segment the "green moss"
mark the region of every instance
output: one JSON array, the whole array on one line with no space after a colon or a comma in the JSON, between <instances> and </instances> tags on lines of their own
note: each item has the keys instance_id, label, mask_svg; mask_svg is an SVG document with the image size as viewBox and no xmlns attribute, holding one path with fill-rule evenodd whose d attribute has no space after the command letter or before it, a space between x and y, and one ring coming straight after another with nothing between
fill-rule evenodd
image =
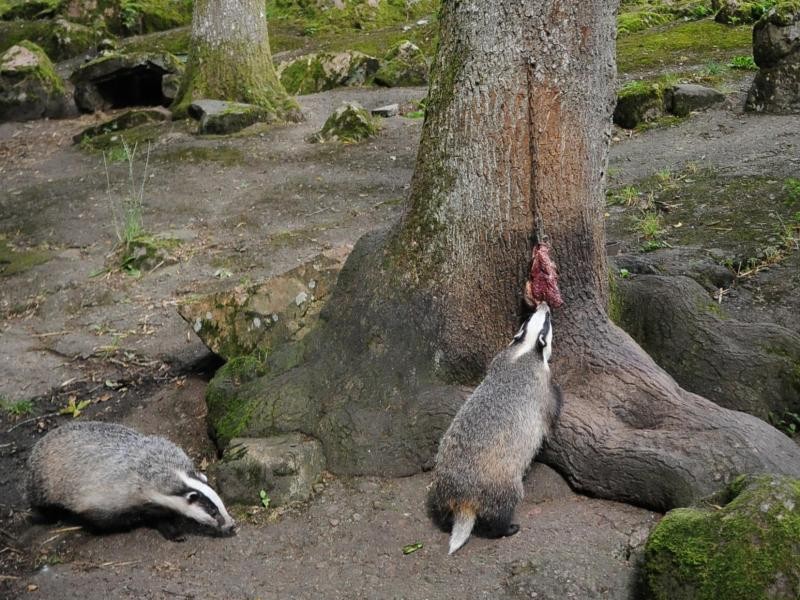
<instances>
[{"instance_id":1,"label":"green moss","mask_svg":"<svg viewBox=\"0 0 800 600\"><path fill-rule=\"evenodd\" d=\"M322 9L319 3L302 0L267 0L267 16L269 20L296 22L302 31L314 34L318 32L345 29L353 29L367 31L410 22L437 13L440 0L420 0L416 2L410 2L395 0L381 0L377 6L371 6L363 0L344 0L344 8L329 7Z\"/></svg>"},{"instance_id":2,"label":"green moss","mask_svg":"<svg viewBox=\"0 0 800 600\"><path fill-rule=\"evenodd\" d=\"M612 269L609 269L608 274L608 303L607 312L608 316L615 324L619 325L622 323L623 305L622 297L619 290L619 286L617 276Z\"/></svg>"},{"instance_id":3,"label":"green moss","mask_svg":"<svg viewBox=\"0 0 800 600\"><path fill-rule=\"evenodd\" d=\"M752 42L752 28L748 26L733 27L717 23L709 18L698 21L672 23L656 30L633 33L618 39L617 50L618 68L622 73L678 64L686 60L694 60L702 64L712 59L725 63L731 56L749 52Z\"/></svg>"},{"instance_id":4,"label":"green moss","mask_svg":"<svg viewBox=\"0 0 800 600\"><path fill-rule=\"evenodd\" d=\"M644 122L652 121L662 116L664 112L664 85L657 81L633 81L624 85L617 93L617 102L613 116L614 122L622 127L633 128Z\"/></svg>"},{"instance_id":5,"label":"green moss","mask_svg":"<svg viewBox=\"0 0 800 600\"><path fill-rule=\"evenodd\" d=\"M50 258L50 253L46 251L34 249L24 250L20 250L13 247L4 239L0 236L0 277L5 276L9 276L24 272L36 266L47 262Z\"/></svg>"},{"instance_id":6,"label":"green moss","mask_svg":"<svg viewBox=\"0 0 800 600\"><path fill-rule=\"evenodd\" d=\"M376 135L380 128L380 121L374 118L360 105L354 102L347 102L340 106L326 121L322 129L316 136L317 141L337 140L345 142L357 142Z\"/></svg>"},{"instance_id":7,"label":"green moss","mask_svg":"<svg viewBox=\"0 0 800 600\"><path fill-rule=\"evenodd\" d=\"M735 480L723 495L729 501L725 507L682 508L670 511L652 532L646 546L645 572L653 597L658 600L745 600L796 599L800 593L800 571L797 560L797 541L800 537L800 481L784 477L766 475Z\"/></svg>"},{"instance_id":8,"label":"green moss","mask_svg":"<svg viewBox=\"0 0 800 600\"><path fill-rule=\"evenodd\" d=\"M119 150L122 146L122 137L130 146L137 145L142 148L146 148L147 143L155 141L170 125L167 123L149 123L127 129L122 133L121 132L113 131L88 138L84 138L80 143L80 149L92 152L104 152L117 155L121 161L125 157L119 155Z\"/></svg>"},{"instance_id":9,"label":"green moss","mask_svg":"<svg viewBox=\"0 0 800 600\"><path fill-rule=\"evenodd\" d=\"M624 35L651 28L655 26L664 24L674 19L674 15L664 12L655 12L647 10L639 10L639 11L620 13L617 18L617 28L619 35Z\"/></svg>"},{"instance_id":10,"label":"green moss","mask_svg":"<svg viewBox=\"0 0 800 600\"><path fill-rule=\"evenodd\" d=\"M36 55L39 64L28 67L15 68L15 73L26 77L33 76L41 82L44 89L48 91L51 95L65 94L65 90L63 82L56 73L52 63L43 49L34 43L27 40L19 41L18 46L22 47Z\"/></svg>"},{"instance_id":11,"label":"green moss","mask_svg":"<svg viewBox=\"0 0 800 600\"><path fill-rule=\"evenodd\" d=\"M119 19L125 33L148 33L158 31L162 31L189 24L192 16L192 0L119 0Z\"/></svg>"},{"instance_id":12,"label":"green moss","mask_svg":"<svg viewBox=\"0 0 800 600\"><path fill-rule=\"evenodd\" d=\"M800 0L784 0L776 2L772 10L766 12L762 18L767 21L779 26L787 26L800 19Z\"/></svg>"},{"instance_id":13,"label":"green moss","mask_svg":"<svg viewBox=\"0 0 800 600\"><path fill-rule=\"evenodd\" d=\"M217 372L210 382L206 392L206 400L208 407L208 419L218 441L223 445L233 438L241 435L245 430L257 403L250 399L248 394L242 393L242 387L266 374L268 370L262 352L251 355L232 358Z\"/></svg>"},{"instance_id":14,"label":"green moss","mask_svg":"<svg viewBox=\"0 0 800 600\"><path fill-rule=\"evenodd\" d=\"M65 3L64 0L2 0L0 3L0 19L6 20L23 19L40 19L50 17L59 12Z\"/></svg>"},{"instance_id":15,"label":"green moss","mask_svg":"<svg viewBox=\"0 0 800 600\"><path fill-rule=\"evenodd\" d=\"M294 61L281 72L279 79L289 94L306 94L313 93L327 89L331 89L335 86L328 83L328 77L323 66L323 61L331 57L326 54L311 55L302 59Z\"/></svg>"},{"instance_id":16,"label":"green moss","mask_svg":"<svg viewBox=\"0 0 800 600\"><path fill-rule=\"evenodd\" d=\"M166 52L175 55L184 55L188 54L190 43L190 27L180 27L166 31L137 36L125 39L121 44L126 52Z\"/></svg>"},{"instance_id":17,"label":"green moss","mask_svg":"<svg viewBox=\"0 0 800 600\"><path fill-rule=\"evenodd\" d=\"M174 115L179 118L185 117L193 100L199 98L207 98L246 103L261 107L275 115L278 120L293 118L299 111L299 105L286 91L279 79L272 63L268 39L264 40L260 46L244 42L238 46L232 42L222 47L213 47L193 38L191 51L178 94L171 108ZM240 59L231 63L229 56L236 56Z\"/></svg>"}]
</instances>

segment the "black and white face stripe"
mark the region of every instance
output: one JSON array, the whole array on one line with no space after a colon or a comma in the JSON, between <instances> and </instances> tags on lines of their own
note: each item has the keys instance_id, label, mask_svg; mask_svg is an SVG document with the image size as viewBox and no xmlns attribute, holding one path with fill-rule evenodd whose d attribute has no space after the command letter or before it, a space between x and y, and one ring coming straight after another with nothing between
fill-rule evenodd
<instances>
[{"instance_id":1,"label":"black and white face stripe","mask_svg":"<svg viewBox=\"0 0 800 600\"><path fill-rule=\"evenodd\" d=\"M549 306L545 303L541 303L536 311L529 316L515 335L510 345L518 347L513 357L517 358L536 349L541 355L546 366L551 354L552 330Z\"/></svg>"},{"instance_id":2,"label":"black and white face stripe","mask_svg":"<svg viewBox=\"0 0 800 600\"><path fill-rule=\"evenodd\" d=\"M208 519L213 519L215 525L224 531L229 530L235 526L235 522L228 513L221 499L213 489L204 482L185 473L178 472L178 476L186 486L187 490L183 496L189 509L185 515L202 523L210 524ZM205 516L199 516L199 511Z\"/></svg>"}]
</instances>

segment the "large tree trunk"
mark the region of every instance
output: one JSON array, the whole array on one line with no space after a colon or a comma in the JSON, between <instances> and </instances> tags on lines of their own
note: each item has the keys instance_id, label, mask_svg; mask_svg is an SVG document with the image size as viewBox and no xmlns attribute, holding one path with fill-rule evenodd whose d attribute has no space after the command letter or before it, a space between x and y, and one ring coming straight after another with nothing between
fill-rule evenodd
<instances>
[{"instance_id":1,"label":"large tree trunk","mask_svg":"<svg viewBox=\"0 0 800 600\"><path fill-rule=\"evenodd\" d=\"M662 509L688 502L744 471L774 471L800 474L800 450L787 437L756 418L726 410L684 391L605 315L608 298L603 213L605 172L614 97L614 43L616 2L603 0L520 2L516 0L445 0L442 8L440 48L433 66L431 89L408 212L395 229L360 239L345 267L308 352L306 365L247 387L242 433L298 428L322 438L331 470L347 473L409 474L429 465L440 436L465 394L458 384L475 384L493 355L509 340L518 322L520 298L528 271L532 235L547 236L560 271L564 307L554 313L554 375L566 393L565 409L546 457L577 487L593 494Z\"/></svg>"},{"instance_id":2,"label":"large tree trunk","mask_svg":"<svg viewBox=\"0 0 800 600\"><path fill-rule=\"evenodd\" d=\"M184 114L193 100L208 99L235 101L257 105L272 111L277 119L299 118L299 108L283 87L274 68L270 51L264 0L196 0L194 6L189 55L185 72L173 108L174 113Z\"/></svg>"}]
</instances>

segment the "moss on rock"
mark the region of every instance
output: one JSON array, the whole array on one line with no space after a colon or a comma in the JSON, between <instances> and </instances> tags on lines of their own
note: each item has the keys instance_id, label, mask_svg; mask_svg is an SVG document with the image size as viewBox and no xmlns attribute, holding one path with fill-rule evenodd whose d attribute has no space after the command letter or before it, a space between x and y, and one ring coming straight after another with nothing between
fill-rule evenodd
<instances>
[{"instance_id":1,"label":"moss on rock","mask_svg":"<svg viewBox=\"0 0 800 600\"><path fill-rule=\"evenodd\" d=\"M62 116L66 109L66 101L64 85L46 54L39 46L26 40L10 48L0 56L0 120L26 120L49 116Z\"/></svg>"},{"instance_id":2,"label":"moss on rock","mask_svg":"<svg viewBox=\"0 0 800 600\"><path fill-rule=\"evenodd\" d=\"M380 124L378 119L373 118L367 110L357 102L346 102L336 109L332 115L327 119L321 131L314 135L310 141L319 142L337 140L345 142L357 142L375 135L380 129Z\"/></svg>"},{"instance_id":3,"label":"moss on rock","mask_svg":"<svg viewBox=\"0 0 800 600\"><path fill-rule=\"evenodd\" d=\"M653 531L647 541L644 568L652 596L658 600L796 600L800 595L800 562L797 557L800 537L800 481L779 475L740 476L723 492L702 507L677 509L669 512Z\"/></svg>"},{"instance_id":4,"label":"moss on rock","mask_svg":"<svg viewBox=\"0 0 800 600\"><path fill-rule=\"evenodd\" d=\"M419 47L407 40L403 40L395 45L387 54L380 68L373 77L374 82L380 85L390 87L407 86L405 87L426 85L428 81L429 65L425 56Z\"/></svg>"},{"instance_id":5,"label":"moss on rock","mask_svg":"<svg viewBox=\"0 0 800 600\"><path fill-rule=\"evenodd\" d=\"M373 57L357 51L335 53L318 53L307 55L287 63L279 64L278 73L282 84L289 94L309 94L332 89L339 87L363 85L378 70L379 61Z\"/></svg>"},{"instance_id":6,"label":"moss on rock","mask_svg":"<svg viewBox=\"0 0 800 600\"><path fill-rule=\"evenodd\" d=\"M614 122L621 127L633 128L641 123L655 120L664 114L665 106L663 86L657 82L634 81L627 84L620 89L617 96L617 103L613 116Z\"/></svg>"}]
</instances>

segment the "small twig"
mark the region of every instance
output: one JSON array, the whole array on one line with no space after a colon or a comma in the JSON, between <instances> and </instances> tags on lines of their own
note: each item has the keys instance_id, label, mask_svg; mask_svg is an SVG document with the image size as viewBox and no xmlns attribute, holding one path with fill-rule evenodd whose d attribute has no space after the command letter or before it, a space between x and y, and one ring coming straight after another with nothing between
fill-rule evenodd
<instances>
[{"instance_id":1,"label":"small twig","mask_svg":"<svg viewBox=\"0 0 800 600\"><path fill-rule=\"evenodd\" d=\"M42 338L67 334L72 332L66 330L62 330L64 331L51 332L36 334L35 333L33 337Z\"/></svg>"},{"instance_id":2,"label":"small twig","mask_svg":"<svg viewBox=\"0 0 800 600\"><path fill-rule=\"evenodd\" d=\"M29 418L19 422L9 429L8 428L7 433L10 433L19 427L25 424L41 419L57 416L61 413L58 412L49 413L42 415L38 416Z\"/></svg>"},{"instance_id":3,"label":"small twig","mask_svg":"<svg viewBox=\"0 0 800 600\"><path fill-rule=\"evenodd\" d=\"M0 580L17 580L21 578L17 576L5 575L0 575Z\"/></svg>"}]
</instances>

